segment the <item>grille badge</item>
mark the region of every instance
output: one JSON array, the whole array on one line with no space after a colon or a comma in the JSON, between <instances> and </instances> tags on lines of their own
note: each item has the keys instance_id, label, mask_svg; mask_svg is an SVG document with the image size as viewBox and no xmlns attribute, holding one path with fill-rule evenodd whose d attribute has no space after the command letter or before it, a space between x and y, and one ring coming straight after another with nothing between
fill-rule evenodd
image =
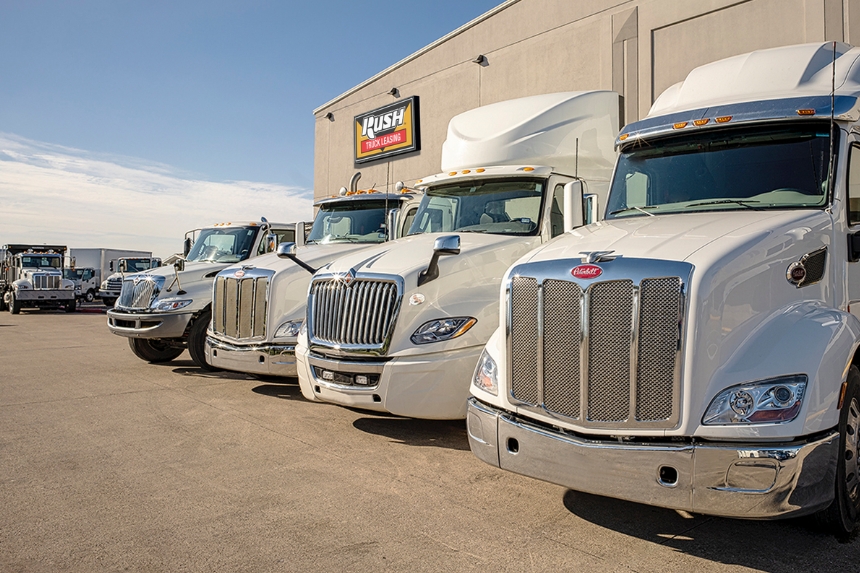
<instances>
[{"instance_id":1,"label":"grille badge","mask_svg":"<svg viewBox=\"0 0 860 573\"><path fill-rule=\"evenodd\" d=\"M573 268L571 271L572 276L579 279L594 279L600 276L603 272L602 268L596 265L590 264L584 264Z\"/></svg>"},{"instance_id":2,"label":"grille badge","mask_svg":"<svg viewBox=\"0 0 860 573\"><path fill-rule=\"evenodd\" d=\"M234 272L234 277L239 278L241 278L245 276L245 271L242 269L241 269Z\"/></svg>"},{"instance_id":3,"label":"grille badge","mask_svg":"<svg viewBox=\"0 0 860 573\"><path fill-rule=\"evenodd\" d=\"M355 280L356 276L356 272L354 268L350 268L347 272L342 274L338 277L342 282L348 286L351 286Z\"/></svg>"}]
</instances>

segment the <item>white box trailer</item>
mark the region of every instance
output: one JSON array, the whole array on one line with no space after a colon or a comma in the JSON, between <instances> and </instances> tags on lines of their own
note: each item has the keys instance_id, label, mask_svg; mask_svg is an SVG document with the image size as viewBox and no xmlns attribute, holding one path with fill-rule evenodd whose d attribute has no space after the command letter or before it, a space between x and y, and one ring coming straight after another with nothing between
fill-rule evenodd
<instances>
[{"instance_id":1,"label":"white box trailer","mask_svg":"<svg viewBox=\"0 0 860 573\"><path fill-rule=\"evenodd\" d=\"M117 259L125 257L152 257L151 251L128 250L120 249L92 248L73 248L69 250L69 266L76 268L87 267L96 269L99 274L98 278L99 283L112 273L114 269L111 269L110 263L113 262L115 267Z\"/></svg>"}]
</instances>

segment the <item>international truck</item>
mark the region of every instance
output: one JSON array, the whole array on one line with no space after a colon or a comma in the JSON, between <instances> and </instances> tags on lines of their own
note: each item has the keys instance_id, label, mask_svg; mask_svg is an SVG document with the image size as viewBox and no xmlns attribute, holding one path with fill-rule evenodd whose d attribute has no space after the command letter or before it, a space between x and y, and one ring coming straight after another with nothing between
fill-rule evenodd
<instances>
[{"instance_id":1,"label":"international truck","mask_svg":"<svg viewBox=\"0 0 860 573\"><path fill-rule=\"evenodd\" d=\"M162 259L149 255L145 256L125 256L109 261L109 271L116 271L111 274L102 282L95 295L100 298L105 305L109 307L113 307L120 295L123 279L126 273L137 273L162 266Z\"/></svg>"},{"instance_id":2,"label":"international truck","mask_svg":"<svg viewBox=\"0 0 860 573\"><path fill-rule=\"evenodd\" d=\"M206 330L211 319L212 286L215 276L225 267L274 250L280 242L294 242L297 237L304 238L303 223L271 223L264 218L260 221L235 221L218 223L201 229L195 240L186 237L184 249L185 258L178 260L173 266L154 268L140 273L124 274L119 298L107 314L108 329L114 334L128 338L130 349L138 358L151 363L170 362L187 349L194 364L205 370L213 369L205 360L205 347Z\"/></svg>"},{"instance_id":3,"label":"international truck","mask_svg":"<svg viewBox=\"0 0 860 573\"><path fill-rule=\"evenodd\" d=\"M107 287L106 279L117 269L116 265L119 259L125 257L152 257L152 253L148 251L129 250L125 249L91 248L70 248L68 254L68 268L92 268L96 270L96 287L87 289L82 292L83 298L89 302L96 298L103 296L106 292L101 289ZM107 295L104 301L108 306L112 306L118 294L118 288L116 294Z\"/></svg>"},{"instance_id":4,"label":"international truck","mask_svg":"<svg viewBox=\"0 0 860 573\"><path fill-rule=\"evenodd\" d=\"M214 367L256 375L293 377L297 375L295 349L298 333L304 322L308 287L313 271L330 263L337 258L376 245L405 234L417 209L420 195L403 188L397 194L359 190L343 188L340 195L319 200L314 204L318 211L305 246L291 250L289 244L281 243L280 252L261 256L245 263L228 267L217 275L213 286L212 319L206 342L206 360Z\"/></svg>"},{"instance_id":5,"label":"international truck","mask_svg":"<svg viewBox=\"0 0 860 573\"><path fill-rule=\"evenodd\" d=\"M701 66L657 98L647 117L625 126L615 141L619 152L604 220L569 233L523 257L506 272L500 291L499 327L487 344L474 371L467 422L470 447L476 456L491 465L584 492L700 514L759 519L813 514L840 536L855 530L860 512L860 351L860 50L843 44L816 43L758 51Z\"/></svg>"},{"instance_id":6,"label":"international truck","mask_svg":"<svg viewBox=\"0 0 860 573\"><path fill-rule=\"evenodd\" d=\"M66 246L54 245L11 244L3 246L4 258L0 265L0 310L7 309L13 314L19 314L22 308L64 309L68 312L74 312L76 308L76 301L73 282L63 278L64 260Z\"/></svg>"},{"instance_id":7,"label":"international truck","mask_svg":"<svg viewBox=\"0 0 860 573\"><path fill-rule=\"evenodd\" d=\"M619 128L619 95L613 92L595 91L548 94L495 103L460 114L450 121L442 152L442 172L415 183L424 194L408 235L391 243L341 257L315 274L309 288L306 329L296 347L300 389L305 398L415 418L464 419L471 375L483 347L498 324L498 287L507 268L525 253L587 220L588 206L605 199L615 155L613 144Z\"/></svg>"}]
</instances>

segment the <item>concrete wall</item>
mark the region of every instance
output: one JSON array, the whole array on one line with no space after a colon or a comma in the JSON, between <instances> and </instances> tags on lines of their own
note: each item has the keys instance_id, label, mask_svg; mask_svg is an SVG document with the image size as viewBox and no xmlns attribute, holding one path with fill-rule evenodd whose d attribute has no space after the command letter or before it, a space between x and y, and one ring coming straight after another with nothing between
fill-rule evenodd
<instances>
[{"instance_id":1,"label":"concrete wall","mask_svg":"<svg viewBox=\"0 0 860 573\"><path fill-rule=\"evenodd\" d=\"M627 123L645 116L654 100L667 87L683 79L697 65L753 50L797 43L832 40L860 43L860 0L509 0L485 15L315 110L315 198L333 195L357 170L362 172L359 188L390 189L399 180L409 183L439 171L442 146L450 117L478 106L523 96L561 91L612 89L624 95L623 114ZM353 116L395 101L388 92L396 86L400 97L420 96L421 151L356 167L353 160ZM482 53L487 60L482 66L471 61Z\"/></svg>"}]
</instances>

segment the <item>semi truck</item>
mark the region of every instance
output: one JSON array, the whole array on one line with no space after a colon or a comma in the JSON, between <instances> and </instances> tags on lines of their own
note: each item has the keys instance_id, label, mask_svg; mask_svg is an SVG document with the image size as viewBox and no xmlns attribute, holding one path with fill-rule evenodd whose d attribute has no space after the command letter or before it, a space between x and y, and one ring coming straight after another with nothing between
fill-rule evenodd
<instances>
[{"instance_id":1,"label":"semi truck","mask_svg":"<svg viewBox=\"0 0 860 573\"><path fill-rule=\"evenodd\" d=\"M96 294L106 306L113 307L120 295L123 279L126 273L137 273L162 266L162 262L161 258L148 256L123 256L109 262L109 270L113 273L108 275L98 288Z\"/></svg>"},{"instance_id":2,"label":"semi truck","mask_svg":"<svg viewBox=\"0 0 860 573\"><path fill-rule=\"evenodd\" d=\"M354 176L350 189L343 188L340 195L322 199L314 203L318 211L305 246L292 249L282 242L280 252L265 255L248 262L226 268L217 275L213 286L212 309L213 318L206 340L206 360L214 367L257 375L293 377L297 375L295 349L298 333L304 322L308 288L313 270L326 265L337 258L403 235L408 229L417 209L420 195L401 187L398 193L384 193L354 189L357 180Z\"/></svg>"},{"instance_id":3,"label":"semi truck","mask_svg":"<svg viewBox=\"0 0 860 573\"><path fill-rule=\"evenodd\" d=\"M415 418L464 419L471 375L483 347L497 326L498 288L505 270L523 254L587 220L595 202L605 200L615 155L613 144L619 128L619 95L608 91L547 94L501 102L468 111L451 119L442 151L442 172L415 183L424 194L407 237L340 258L316 273L309 288L306 330L298 339L297 354L299 384L304 398Z\"/></svg>"},{"instance_id":4,"label":"semi truck","mask_svg":"<svg viewBox=\"0 0 860 573\"><path fill-rule=\"evenodd\" d=\"M76 301L73 282L63 278L64 258L67 246L55 245L8 244L3 247L4 257L0 267L0 310L8 308L11 314L19 314L22 308L64 309L68 312L74 312L76 308Z\"/></svg>"},{"instance_id":5,"label":"semi truck","mask_svg":"<svg viewBox=\"0 0 860 573\"><path fill-rule=\"evenodd\" d=\"M476 456L491 465L584 492L700 514L761 519L813 514L840 536L855 530L860 512L860 371L860 50L840 43L816 43L758 51L701 66L657 98L647 117L624 127L615 142L619 151L604 220L569 233L523 257L506 272L500 291L499 326L486 346L474 371L467 421L470 446Z\"/></svg>"},{"instance_id":6,"label":"semi truck","mask_svg":"<svg viewBox=\"0 0 860 573\"><path fill-rule=\"evenodd\" d=\"M108 329L114 334L128 338L130 349L138 358L153 363L170 362L187 349L195 365L206 370L213 369L205 360L205 345L206 331L211 320L212 283L216 275L225 267L274 250L280 242L293 242L304 237L303 223L270 223L264 217L261 221L225 222L202 228L194 241L186 238L184 249L185 258L179 260L170 267L160 267L137 273L124 275L118 301L107 314Z\"/></svg>"}]
</instances>

